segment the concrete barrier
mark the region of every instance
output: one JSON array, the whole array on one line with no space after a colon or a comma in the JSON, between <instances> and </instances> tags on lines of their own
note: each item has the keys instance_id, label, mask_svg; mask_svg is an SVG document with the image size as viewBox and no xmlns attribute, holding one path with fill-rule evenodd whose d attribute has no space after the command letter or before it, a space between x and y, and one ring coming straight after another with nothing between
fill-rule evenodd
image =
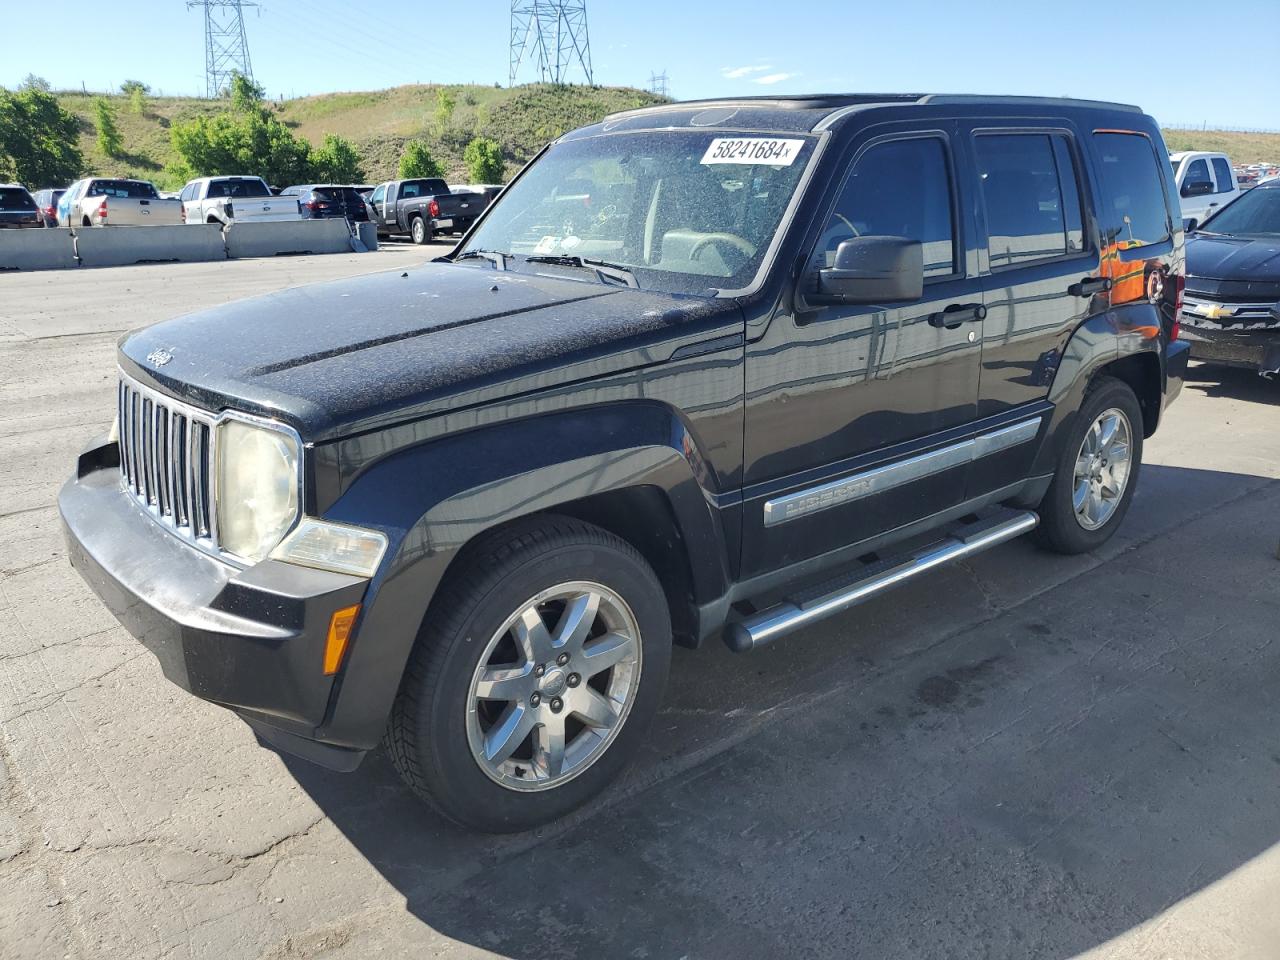
<instances>
[{"instance_id":1,"label":"concrete barrier","mask_svg":"<svg viewBox=\"0 0 1280 960\"><path fill-rule=\"evenodd\" d=\"M377 225L372 222L363 222L358 224L359 234L360 239L364 244L368 251L376 251L378 248Z\"/></svg>"},{"instance_id":2,"label":"concrete barrier","mask_svg":"<svg viewBox=\"0 0 1280 960\"><path fill-rule=\"evenodd\" d=\"M76 250L82 266L90 267L127 265L149 262L196 262L220 260L227 258L220 225L195 224L128 227L83 228L76 232Z\"/></svg>"},{"instance_id":3,"label":"concrete barrier","mask_svg":"<svg viewBox=\"0 0 1280 960\"><path fill-rule=\"evenodd\" d=\"M227 255L232 258L263 257L287 254L314 254L351 252L347 222L341 218L327 219L265 222L261 223L234 223L227 228L225 236Z\"/></svg>"},{"instance_id":4,"label":"concrete barrier","mask_svg":"<svg viewBox=\"0 0 1280 960\"><path fill-rule=\"evenodd\" d=\"M68 229L40 229L12 229L0 230L0 270L37 270L77 267L72 234Z\"/></svg>"}]
</instances>

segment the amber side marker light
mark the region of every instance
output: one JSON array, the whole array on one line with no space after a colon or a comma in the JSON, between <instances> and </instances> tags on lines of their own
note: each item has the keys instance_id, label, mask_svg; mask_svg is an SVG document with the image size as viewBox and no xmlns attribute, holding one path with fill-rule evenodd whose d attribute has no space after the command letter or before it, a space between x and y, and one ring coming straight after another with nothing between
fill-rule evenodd
<instances>
[{"instance_id":1,"label":"amber side marker light","mask_svg":"<svg viewBox=\"0 0 1280 960\"><path fill-rule=\"evenodd\" d=\"M324 675L335 675L341 665L353 626L360 610L360 603L334 611L330 621L324 654Z\"/></svg>"}]
</instances>

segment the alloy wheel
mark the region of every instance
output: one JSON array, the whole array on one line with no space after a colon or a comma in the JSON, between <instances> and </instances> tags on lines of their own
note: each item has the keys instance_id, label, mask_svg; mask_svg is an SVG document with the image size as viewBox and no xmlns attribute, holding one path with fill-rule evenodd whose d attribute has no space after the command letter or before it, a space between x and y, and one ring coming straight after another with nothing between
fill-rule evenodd
<instances>
[{"instance_id":1,"label":"alloy wheel","mask_svg":"<svg viewBox=\"0 0 1280 960\"><path fill-rule=\"evenodd\" d=\"M636 618L622 598L603 584L580 581L559 584L535 595L513 613L487 643L471 682L466 708L467 738L475 761L490 778L513 791L538 791L558 786L582 773L605 753L621 729L635 699L641 672L641 642Z\"/></svg>"},{"instance_id":2,"label":"alloy wheel","mask_svg":"<svg viewBox=\"0 0 1280 960\"><path fill-rule=\"evenodd\" d=\"M1123 497L1131 471L1132 428L1125 412L1113 407L1100 413L1086 433L1077 456L1074 470L1073 505L1077 521L1085 530L1095 530L1105 525L1113 516Z\"/></svg>"}]
</instances>

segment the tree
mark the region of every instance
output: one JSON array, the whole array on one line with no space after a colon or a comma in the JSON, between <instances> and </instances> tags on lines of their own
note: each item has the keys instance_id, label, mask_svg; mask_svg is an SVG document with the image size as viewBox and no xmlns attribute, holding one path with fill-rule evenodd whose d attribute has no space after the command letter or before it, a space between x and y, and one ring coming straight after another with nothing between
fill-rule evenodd
<instances>
[{"instance_id":1,"label":"tree","mask_svg":"<svg viewBox=\"0 0 1280 960\"><path fill-rule=\"evenodd\" d=\"M312 178L317 182L340 183L358 183L365 178L358 152L351 142L339 136L327 133L321 146L311 152Z\"/></svg>"},{"instance_id":2,"label":"tree","mask_svg":"<svg viewBox=\"0 0 1280 960\"><path fill-rule=\"evenodd\" d=\"M97 131L97 144L100 151L108 157L112 158L119 157L123 151L122 138L116 123L115 111L111 104L103 97L97 97L94 101L94 108Z\"/></svg>"},{"instance_id":3,"label":"tree","mask_svg":"<svg viewBox=\"0 0 1280 960\"><path fill-rule=\"evenodd\" d=\"M502 182L505 165L499 144L490 138L476 137L469 142L464 151L463 159L472 182L492 184Z\"/></svg>"},{"instance_id":4,"label":"tree","mask_svg":"<svg viewBox=\"0 0 1280 960\"><path fill-rule=\"evenodd\" d=\"M28 73L20 85L19 89L23 91L36 91L46 93L51 92L51 85L47 80L33 73Z\"/></svg>"},{"instance_id":5,"label":"tree","mask_svg":"<svg viewBox=\"0 0 1280 960\"><path fill-rule=\"evenodd\" d=\"M266 110L258 109L247 113L228 112L175 124L171 129L171 140L183 163L196 175L257 174L272 183L284 184L306 182L311 172L310 146L307 141L297 138L276 118Z\"/></svg>"},{"instance_id":6,"label":"tree","mask_svg":"<svg viewBox=\"0 0 1280 960\"><path fill-rule=\"evenodd\" d=\"M456 104L456 98L452 92L446 88L440 88L437 92L434 118L438 133L443 133L451 121Z\"/></svg>"},{"instance_id":7,"label":"tree","mask_svg":"<svg viewBox=\"0 0 1280 960\"><path fill-rule=\"evenodd\" d=\"M14 94L0 88L0 180L15 180L37 187L69 183L80 175L84 159L78 147L78 122L75 116L61 107L56 97L36 87L29 86Z\"/></svg>"},{"instance_id":8,"label":"tree","mask_svg":"<svg viewBox=\"0 0 1280 960\"><path fill-rule=\"evenodd\" d=\"M443 177L443 169L440 163L433 158L425 141L415 140L407 143L399 163L399 178L408 178Z\"/></svg>"},{"instance_id":9,"label":"tree","mask_svg":"<svg viewBox=\"0 0 1280 960\"><path fill-rule=\"evenodd\" d=\"M139 115L145 112L146 98L150 91L150 86L137 80L126 80L120 87L121 91L128 99L130 111Z\"/></svg>"},{"instance_id":10,"label":"tree","mask_svg":"<svg viewBox=\"0 0 1280 960\"><path fill-rule=\"evenodd\" d=\"M262 102L265 98L265 88L238 72L233 72L229 91L232 108L240 112L250 112L261 109Z\"/></svg>"}]
</instances>

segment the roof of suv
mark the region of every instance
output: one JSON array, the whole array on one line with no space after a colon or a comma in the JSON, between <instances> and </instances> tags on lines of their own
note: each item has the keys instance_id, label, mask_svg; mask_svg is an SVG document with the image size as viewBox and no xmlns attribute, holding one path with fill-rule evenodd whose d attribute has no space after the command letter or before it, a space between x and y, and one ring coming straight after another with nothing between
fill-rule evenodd
<instances>
[{"instance_id":1,"label":"roof of suv","mask_svg":"<svg viewBox=\"0 0 1280 960\"><path fill-rule=\"evenodd\" d=\"M1139 107L1126 104L1065 98L952 94L896 94L857 93L853 94L821 94L697 100L661 104L613 114L605 118L600 125L606 131L626 123L630 129L643 128L645 119L651 119L663 126L680 125L679 114L691 114L685 121L689 126L706 127L726 126L731 118L733 127L766 131L819 132L837 124L845 117L867 110L916 105L963 105L1046 110L1068 108L1143 113Z\"/></svg>"}]
</instances>

